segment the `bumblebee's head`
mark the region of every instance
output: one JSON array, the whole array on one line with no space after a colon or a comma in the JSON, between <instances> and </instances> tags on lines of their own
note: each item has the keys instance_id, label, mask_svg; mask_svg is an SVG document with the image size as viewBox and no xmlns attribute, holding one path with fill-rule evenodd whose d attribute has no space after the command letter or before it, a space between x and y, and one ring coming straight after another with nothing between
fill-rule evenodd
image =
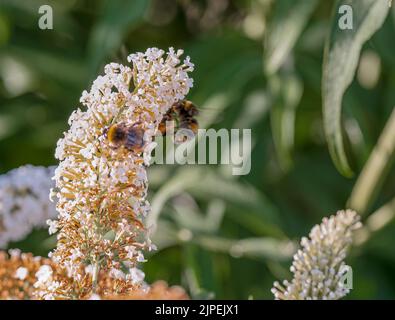
<instances>
[{"instance_id":1,"label":"bumblebee's head","mask_svg":"<svg viewBox=\"0 0 395 320\"><path fill-rule=\"evenodd\" d=\"M192 102L188 100L183 100L182 103L183 108L181 110L180 114L191 117L197 116L199 112L197 106Z\"/></svg>"},{"instance_id":2,"label":"bumblebee's head","mask_svg":"<svg viewBox=\"0 0 395 320\"><path fill-rule=\"evenodd\" d=\"M125 138L126 136L126 134L124 126L121 124L114 124L116 125L111 125L106 131L105 133L107 138L110 143L115 144L121 143Z\"/></svg>"},{"instance_id":3,"label":"bumblebee's head","mask_svg":"<svg viewBox=\"0 0 395 320\"><path fill-rule=\"evenodd\" d=\"M194 108L194 106L192 102L188 100L183 100L183 103L182 101L184 108L184 109L188 110L192 110L190 109Z\"/></svg>"}]
</instances>

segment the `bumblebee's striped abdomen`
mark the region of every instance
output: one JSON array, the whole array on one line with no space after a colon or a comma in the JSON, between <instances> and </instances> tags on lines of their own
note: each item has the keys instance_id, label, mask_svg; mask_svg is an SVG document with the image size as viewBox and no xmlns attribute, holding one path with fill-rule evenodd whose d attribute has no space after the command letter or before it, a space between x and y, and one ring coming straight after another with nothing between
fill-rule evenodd
<instances>
[{"instance_id":1,"label":"bumblebee's striped abdomen","mask_svg":"<svg viewBox=\"0 0 395 320\"><path fill-rule=\"evenodd\" d=\"M125 143L124 145L126 149L137 152L143 151L142 150L144 146L144 132L141 128L133 127L127 130Z\"/></svg>"},{"instance_id":2,"label":"bumblebee's striped abdomen","mask_svg":"<svg viewBox=\"0 0 395 320\"><path fill-rule=\"evenodd\" d=\"M186 118L181 121L181 122L179 127L184 129L188 129L192 131L195 134L197 134L199 127L198 121L195 118L189 117Z\"/></svg>"}]
</instances>

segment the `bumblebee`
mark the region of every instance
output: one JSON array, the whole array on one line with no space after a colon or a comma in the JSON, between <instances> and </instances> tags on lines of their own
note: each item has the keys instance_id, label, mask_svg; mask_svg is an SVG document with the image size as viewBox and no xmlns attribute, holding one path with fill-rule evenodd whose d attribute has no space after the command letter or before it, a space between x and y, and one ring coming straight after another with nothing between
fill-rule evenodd
<instances>
[{"instance_id":1,"label":"bumblebee","mask_svg":"<svg viewBox=\"0 0 395 320\"><path fill-rule=\"evenodd\" d=\"M195 118L190 117L182 119L179 125L179 128L182 129L188 129L190 130L196 135L198 131L199 127L198 122Z\"/></svg>"},{"instance_id":2,"label":"bumblebee","mask_svg":"<svg viewBox=\"0 0 395 320\"><path fill-rule=\"evenodd\" d=\"M198 107L188 100L181 100L173 105L172 108L176 114L177 113L180 117L181 118L194 117L198 115L199 114Z\"/></svg>"},{"instance_id":3,"label":"bumblebee","mask_svg":"<svg viewBox=\"0 0 395 320\"><path fill-rule=\"evenodd\" d=\"M158 129L162 135L163 136L165 136L166 135L167 123L175 120L175 117L172 111L172 107L163 117L160 123L159 124Z\"/></svg>"},{"instance_id":4,"label":"bumblebee","mask_svg":"<svg viewBox=\"0 0 395 320\"><path fill-rule=\"evenodd\" d=\"M182 100L175 103L168 111L164 116L158 128L162 135L165 136L166 134L166 122L171 121L175 121L178 125L178 129L190 129L195 135L197 132L199 127L198 122L195 117L199 114L198 107L190 101L186 100Z\"/></svg>"},{"instance_id":5,"label":"bumblebee","mask_svg":"<svg viewBox=\"0 0 395 320\"><path fill-rule=\"evenodd\" d=\"M110 126L105 132L107 138L110 145L113 149L117 149L123 146L123 147L132 152L139 153L143 151L145 145L144 138L144 130L140 127L138 123L131 126L127 125L124 123L118 123Z\"/></svg>"}]
</instances>

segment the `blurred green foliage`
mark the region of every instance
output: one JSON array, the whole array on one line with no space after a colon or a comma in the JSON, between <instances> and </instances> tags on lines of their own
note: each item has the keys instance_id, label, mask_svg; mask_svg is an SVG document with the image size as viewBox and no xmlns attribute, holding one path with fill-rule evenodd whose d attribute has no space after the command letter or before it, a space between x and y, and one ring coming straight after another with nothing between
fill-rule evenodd
<instances>
[{"instance_id":1,"label":"blurred green foliage","mask_svg":"<svg viewBox=\"0 0 395 320\"><path fill-rule=\"evenodd\" d=\"M351 164L356 176L350 179L343 177L336 169L330 157L325 139L322 116L321 83L325 39L334 24L334 1L288 0L137 0L121 1L88 0L48 1L0 0L0 173L24 164L55 165L54 153L56 142L67 128L68 115L77 107L80 94L102 70L105 63L112 61L126 62L126 54L155 46L183 48L197 67L193 75L195 84L189 98L201 106L200 121L204 127L221 128L251 128L253 136L252 169L248 176L233 177L220 166L178 166L156 165L149 170L151 204L159 219L155 238L160 250L143 266L149 282L162 278L173 284L182 284L195 298L272 299L270 289L274 280L291 277L288 270L297 241L325 216L345 207L357 177L375 144L393 108L395 100L395 46L394 11L389 14L383 26L363 47L361 64L343 102L343 122ZM348 298L395 298L395 251L392 243L395 226L393 222L374 236L363 246L354 250L349 260L354 270L354 288ZM10 245L44 255L54 244L54 239L48 239L44 231L36 231L24 241ZM369 213L380 207L394 196L395 174L394 170L388 172L380 192ZM43 4L51 4L54 14L54 30L38 29L38 7ZM374 68L379 68L377 78L373 79Z\"/></svg>"}]
</instances>

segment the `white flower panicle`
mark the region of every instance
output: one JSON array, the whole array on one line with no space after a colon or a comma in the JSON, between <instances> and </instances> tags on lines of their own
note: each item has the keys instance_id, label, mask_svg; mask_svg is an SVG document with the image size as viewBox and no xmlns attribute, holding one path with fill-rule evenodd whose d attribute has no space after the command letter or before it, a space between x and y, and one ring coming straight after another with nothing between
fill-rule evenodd
<instances>
[{"instance_id":1,"label":"white flower panicle","mask_svg":"<svg viewBox=\"0 0 395 320\"><path fill-rule=\"evenodd\" d=\"M48 195L54 184L51 178L54 172L54 167L49 168L28 165L12 170L5 174L0 176L0 248L5 248L9 242L22 240L35 228L42 227L46 227L46 220L54 218L57 216L55 205L49 201Z\"/></svg>"},{"instance_id":2,"label":"white flower panicle","mask_svg":"<svg viewBox=\"0 0 395 320\"><path fill-rule=\"evenodd\" d=\"M282 285L275 281L272 291L276 299L285 300L336 300L341 298L349 293L349 289L341 282L346 266L344 261L348 250L352 243L352 239L354 231L361 227L360 218L357 213L351 210L337 212L337 214L328 218L324 218L321 224L314 226L310 233L309 238L302 238L301 243L302 248L294 256L292 265L290 269L294 276L291 282L285 280Z\"/></svg>"},{"instance_id":3,"label":"white flower panicle","mask_svg":"<svg viewBox=\"0 0 395 320\"><path fill-rule=\"evenodd\" d=\"M192 85L192 81L187 74L193 70L193 66L188 57L181 62L182 49L175 52L171 47L166 54L163 50L152 48L143 53L132 54L128 57L131 67L115 63L111 63L105 66L105 73L94 81L90 91L84 91L80 100L87 110L76 109L69 119L70 129L57 144L56 157L61 161L55 173L56 187L53 192L58 198L57 208L59 215L58 222L49 222L51 233L59 230L57 247L51 255L54 262L65 268L73 281L85 281L88 276L92 277L92 292L83 292L85 296L95 293L95 286L101 271L134 283L143 276L136 276L135 268L138 263L145 261L143 251L154 249L144 225L144 218L150 210L150 206L146 199L148 185L145 159L150 158L146 153L151 152L153 148L147 148L142 152L133 152L124 147L116 148L111 146L106 136L107 130L113 125L139 126L144 132L144 147L149 146L152 141L162 117L175 102L185 97ZM130 276L124 274L125 270L134 270ZM84 272L89 265L93 266L90 273Z\"/></svg>"}]
</instances>

